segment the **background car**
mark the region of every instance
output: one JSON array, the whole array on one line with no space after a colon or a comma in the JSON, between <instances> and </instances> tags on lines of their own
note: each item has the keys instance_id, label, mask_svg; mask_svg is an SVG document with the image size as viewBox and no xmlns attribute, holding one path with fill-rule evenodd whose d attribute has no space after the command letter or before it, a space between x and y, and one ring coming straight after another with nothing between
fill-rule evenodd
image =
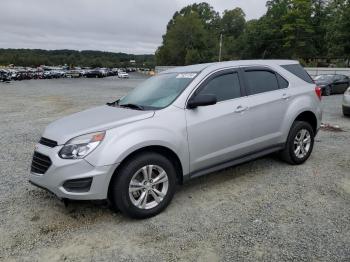
<instances>
[{"instance_id":1,"label":"background car","mask_svg":"<svg viewBox=\"0 0 350 262\"><path fill-rule=\"evenodd\" d=\"M99 70L101 69L92 69L94 70L90 70L86 72L85 76L88 78L101 78L103 77L103 73Z\"/></svg>"},{"instance_id":2,"label":"background car","mask_svg":"<svg viewBox=\"0 0 350 262\"><path fill-rule=\"evenodd\" d=\"M7 71L3 70L0 70L0 82L7 82L11 80L11 76L10 75Z\"/></svg>"},{"instance_id":3,"label":"background car","mask_svg":"<svg viewBox=\"0 0 350 262\"><path fill-rule=\"evenodd\" d=\"M319 75L314 78L315 82L322 90L322 95L328 96L332 94L343 94L350 84L350 80L348 76L337 74L327 74L325 75Z\"/></svg>"},{"instance_id":4,"label":"background car","mask_svg":"<svg viewBox=\"0 0 350 262\"><path fill-rule=\"evenodd\" d=\"M65 75L67 78L78 78L82 76L81 72L77 70L70 70L66 72Z\"/></svg>"},{"instance_id":5,"label":"background car","mask_svg":"<svg viewBox=\"0 0 350 262\"><path fill-rule=\"evenodd\" d=\"M118 78L129 78L129 74L125 72L118 72Z\"/></svg>"},{"instance_id":6,"label":"background car","mask_svg":"<svg viewBox=\"0 0 350 262\"><path fill-rule=\"evenodd\" d=\"M350 87L345 91L343 99L342 108L344 116L350 116Z\"/></svg>"}]
</instances>

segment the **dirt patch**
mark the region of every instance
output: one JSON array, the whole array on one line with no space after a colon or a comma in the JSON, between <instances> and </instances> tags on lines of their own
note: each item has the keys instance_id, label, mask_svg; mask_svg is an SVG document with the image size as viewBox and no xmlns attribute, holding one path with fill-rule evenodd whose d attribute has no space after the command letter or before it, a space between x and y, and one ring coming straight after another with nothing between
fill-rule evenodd
<instances>
[{"instance_id":1,"label":"dirt patch","mask_svg":"<svg viewBox=\"0 0 350 262\"><path fill-rule=\"evenodd\" d=\"M323 123L322 123L320 128L322 131L337 132L344 132L344 131L340 126L336 125L334 125L326 123L327 124Z\"/></svg>"}]
</instances>

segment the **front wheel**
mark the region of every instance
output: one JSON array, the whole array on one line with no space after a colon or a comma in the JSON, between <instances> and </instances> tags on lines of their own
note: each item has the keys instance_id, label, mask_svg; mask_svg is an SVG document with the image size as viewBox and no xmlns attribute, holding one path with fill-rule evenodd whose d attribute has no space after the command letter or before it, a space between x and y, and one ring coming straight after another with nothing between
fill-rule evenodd
<instances>
[{"instance_id":1,"label":"front wheel","mask_svg":"<svg viewBox=\"0 0 350 262\"><path fill-rule=\"evenodd\" d=\"M176 178L176 171L172 163L165 157L157 153L148 152L135 156L124 164L112 182L112 191L111 193L112 201L123 214L133 218L147 218L158 214L168 206L175 192Z\"/></svg>"},{"instance_id":2,"label":"front wheel","mask_svg":"<svg viewBox=\"0 0 350 262\"><path fill-rule=\"evenodd\" d=\"M285 148L281 153L282 159L289 163L294 165L298 165L304 163L310 156L313 149L314 141L314 132L310 124L306 122L302 121L295 121L292 126L289 133Z\"/></svg>"}]
</instances>

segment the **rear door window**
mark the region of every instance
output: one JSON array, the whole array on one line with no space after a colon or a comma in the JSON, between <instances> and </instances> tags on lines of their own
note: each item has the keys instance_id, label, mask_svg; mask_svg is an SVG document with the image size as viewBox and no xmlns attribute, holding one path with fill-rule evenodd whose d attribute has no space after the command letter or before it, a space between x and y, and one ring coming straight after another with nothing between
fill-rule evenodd
<instances>
[{"instance_id":1,"label":"rear door window","mask_svg":"<svg viewBox=\"0 0 350 262\"><path fill-rule=\"evenodd\" d=\"M245 72L245 76L247 87L247 91L249 95L252 95L266 92L278 90L279 86L277 78L275 73L267 70L246 69Z\"/></svg>"},{"instance_id":2,"label":"rear door window","mask_svg":"<svg viewBox=\"0 0 350 262\"><path fill-rule=\"evenodd\" d=\"M304 68L299 64L290 64L288 65L282 65L281 67L285 69L291 73L298 77L306 82L310 83L314 83L314 82L310 76Z\"/></svg>"}]
</instances>

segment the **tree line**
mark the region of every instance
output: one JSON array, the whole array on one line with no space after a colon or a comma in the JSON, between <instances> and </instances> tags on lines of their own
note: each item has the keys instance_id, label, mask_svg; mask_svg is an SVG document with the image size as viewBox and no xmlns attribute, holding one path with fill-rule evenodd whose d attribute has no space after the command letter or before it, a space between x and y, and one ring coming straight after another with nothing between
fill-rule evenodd
<instances>
[{"instance_id":1,"label":"tree line","mask_svg":"<svg viewBox=\"0 0 350 262\"><path fill-rule=\"evenodd\" d=\"M155 64L155 60L154 55L133 55L122 53L118 53L95 51L85 51L63 50L53 50L29 49L0 49L0 65L6 65L13 64L17 66L29 66L36 67L42 65L54 66L61 65L88 67L106 67L110 68L117 67L127 67L131 66L138 67L146 67L153 68ZM135 60L135 63L130 64L130 60Z\"/></svg>"},{"instance_id":2,"label":"tree line","mask_svg":"<svg viewBox=\"0 0 350 262\"><path fill-rule=\"evenodd\" d=\"M268 11L260 18L247 21L245 14L242 9L225 10L221 16L213 7L206 3L193 4L185 7L174 14L167 26L166 33L163 37L163 42L156 52L156 61L158 65L182 65L218 61L220 36L222 34L222 60L249 59L298 59L304 64L316 66L321 61L336 61L343 66L349 66L350 50L350 0L269 0L266 5Z\"/></svg>"}]
</instances>

